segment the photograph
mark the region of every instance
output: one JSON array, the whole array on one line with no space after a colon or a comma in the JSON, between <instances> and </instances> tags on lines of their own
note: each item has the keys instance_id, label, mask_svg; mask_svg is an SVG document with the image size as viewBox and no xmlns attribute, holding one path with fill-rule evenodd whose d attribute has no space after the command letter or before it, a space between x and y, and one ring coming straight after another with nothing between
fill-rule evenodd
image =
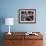
<instances>
[{"instance_id":1,"label":"photograph","mask_svg":"<svg viewBox=\"0 0 46 46\"><path fill-rule=\"evenodd\" d=\"M19 23L36 23L36 9L19 9Z\"/></svg>"}]
</instances>

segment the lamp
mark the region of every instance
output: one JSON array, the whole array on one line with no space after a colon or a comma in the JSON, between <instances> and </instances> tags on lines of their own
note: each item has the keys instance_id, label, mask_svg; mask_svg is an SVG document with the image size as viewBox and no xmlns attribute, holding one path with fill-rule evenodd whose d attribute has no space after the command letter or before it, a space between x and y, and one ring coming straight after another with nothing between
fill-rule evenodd
<instances>
[{"instance_id":1,"label":"lamp","mask_svg":"<svg viewBox=\"0 0 46 46\"><path fill-rule=\"evenodd\" d=\"M8 34L11 35L10 30L10 25L13 25L14 23L14 19L12 18L5 18L5 25L9 25L9 30Z\"/></svg>"}]
</instances>

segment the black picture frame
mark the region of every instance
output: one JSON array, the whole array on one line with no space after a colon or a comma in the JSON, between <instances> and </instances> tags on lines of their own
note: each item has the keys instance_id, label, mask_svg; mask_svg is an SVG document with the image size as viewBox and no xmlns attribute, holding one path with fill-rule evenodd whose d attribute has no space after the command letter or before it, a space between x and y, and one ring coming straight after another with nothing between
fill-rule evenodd
<instances>
[{"instance_id":1,"label":"black picture frame","mask_svg":"<svg viewBox=\"0 0 46 46\"><path fill-rule=\"evenodd\" d=\"M36 9L19 9L18 14L18 22L21 23L36 23Z\"/></svg>"}]
</instances>

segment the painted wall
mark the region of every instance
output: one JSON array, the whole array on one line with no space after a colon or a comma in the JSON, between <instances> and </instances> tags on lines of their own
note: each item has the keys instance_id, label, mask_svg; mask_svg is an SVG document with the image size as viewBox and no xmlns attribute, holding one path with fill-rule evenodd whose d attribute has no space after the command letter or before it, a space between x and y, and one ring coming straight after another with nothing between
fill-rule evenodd
<instances>
[{"instance_id":1,"label":"painted wall","mask_svg":"<svg viewBox=\"0 0 46 46\"><path fill-rule=\"evenodd\" d=\"M21 31L22 32L27 32L27 31L31 32L32 30L32 32L37 31L44 32L45 34L46 35L45 31L46 33L46 0L0 0L0 32L8 32L8 26L4 24L4 19L8 17L13 17L15 22L13 26L11 26L11 31L14 32L14 31L17 32ZM21 8L36 8L36 24L19 24L18 21L18 10ZM46 42L45 43L46 45Z\"/></svg>"},{"instance_id":2,"label":"painted wall","mask_svg":"<svg viewBox=\"0 0 46 46\"><path fill-rule=\"evenodd\" d=\"M12 17L16 20L13 21L15 21L14 26L11 27L11 31L36 31L45 32L46 30L46 8L45 4L46 6L46 1L44 0L43 1L39 0L0 0L1 4L0 10L1 10L0 18L3 17L1 18L6 17L4 18L8 17ZM36 8L36 24L19 24L18 21L18 10L21 8ZM1 27L2 32L8 31L8 27L7 26L3 24ZM44 29L44 30L43 31L43 29Z\"/></svg>"}]
</instances>

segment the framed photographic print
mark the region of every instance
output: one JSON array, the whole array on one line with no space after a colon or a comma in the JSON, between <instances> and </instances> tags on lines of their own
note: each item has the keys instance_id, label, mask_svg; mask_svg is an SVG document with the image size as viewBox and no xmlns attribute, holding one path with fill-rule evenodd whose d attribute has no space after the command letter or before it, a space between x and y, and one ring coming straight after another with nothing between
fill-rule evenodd
<instances>
[{"instance_id":1,"label":"framed photographic print","mask_svg":"<svg viewBox=\"0 0 46 46\"><path fill-rule=\"evenodd\" d=\"M36 23L36 9L19 9L19 15L18 13L19 16L18 17L19 23Z\"/></svg>"}]
</instances>

